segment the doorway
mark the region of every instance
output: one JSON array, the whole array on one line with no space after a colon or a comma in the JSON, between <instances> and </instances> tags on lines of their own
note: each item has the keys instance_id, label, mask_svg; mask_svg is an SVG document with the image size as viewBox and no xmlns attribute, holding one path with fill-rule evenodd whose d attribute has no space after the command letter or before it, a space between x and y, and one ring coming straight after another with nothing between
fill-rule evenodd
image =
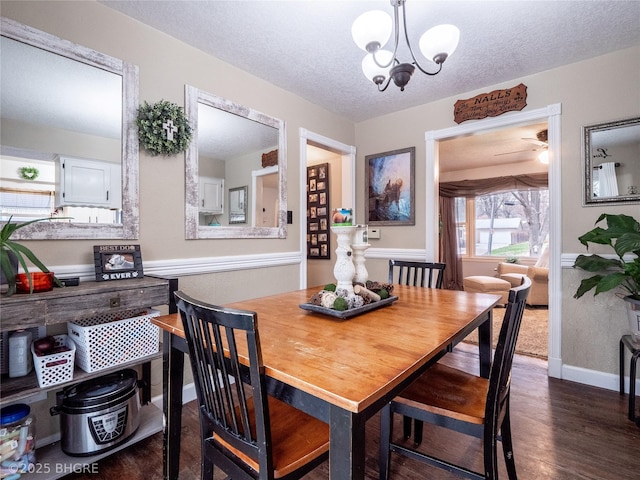
<instances>
[{"instance_id":1,"label":"doorway","mask_svg":"<svg viewBox=\"0 0 640 480\"><path fill-rule=\"evenodd\" d=\"M438 259L438 204L439 164L440 160L439 143L444 140L489 132L495 130L546 121L548 128L548 150L550 159L548 168L550 209L549 234L549 327L548 375L553 377L562 378L561 366L562 367L560 343L561 321L561 265L560 261L561 247L561 228L560 224L561 214L560 169L561 160L560 137L560 124L561 104L554 104L540 109L514 113L501 117L493 118L440 130L426 132L426 224L434 227L427 233L426 246L427 258Z\"/></svg>"},{"instance_id":2,"label":"doorway","mask_svg":"<svg viewBox=\"0 0 640 480\"><path fill-rule=\"evenodd\" d=\"M331 237L329 259L307 259L307 245L308 237L307 226L309 213L306 208L307 204L307 167L324 163L329 164L329 201L327 208L331 209L344 207L349 208L355 208L355 147L344 144L318 134L301 129L300 138L300 156L301 160L300 179L300 204L301 208L300 219L300 251L301 255L300 278L300 288L324 284L333 279L333 270L336 244L335 239Z\"/></svg>"}]
</instances>

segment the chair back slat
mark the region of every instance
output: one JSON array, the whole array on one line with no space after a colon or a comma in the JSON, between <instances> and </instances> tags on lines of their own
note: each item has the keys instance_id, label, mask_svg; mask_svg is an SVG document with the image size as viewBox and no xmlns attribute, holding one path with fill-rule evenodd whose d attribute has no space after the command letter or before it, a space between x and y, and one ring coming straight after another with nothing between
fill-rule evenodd
<instances>
[{"instance_id":1,"label":"chair back slat","mask_svg":"<svg viewBox=\"0 0 640 480\"><path fill-rule=\"evenodd\" d=\"M500 424L508 400L511 380L511 371L519 332L525 308L525 303L531 287L531 280L525 276L520 286L510 289L506 310L500 331L489 378L489 388L485 413L485 423L491 423L494 428Z\"/></svg>"},{"instance_id":2,"label":"chair back slat","mask_svg":"<svg viewBox=\"0 0 640 480\"><path fill-rule=\"evenodd\" d=\"M253 312L229 309L200 302L179 291L174 294L183 323L190 357L197 397L202 415L208 420L202 427L202 435L220 439L256 461L265 472L273 470L266 385L257 326L257 314ZM239 342L246 344L249 357L249 366L243 365L238 353Z\"/></svg>"},{"instance_id":3,"label":"chair back slat","mask_svg":"<svg viewBox=\"0 0 640 480\"><path fill-rule=\"evenodd\" d=\"M395 260L391 259L389 262L388 283L393 283L431 288L442 288L443 280L443 274L446 264L442 263L405 261ZM394 270L397 271L396 281L394 281Z\"/></svg>"}]
</instances>

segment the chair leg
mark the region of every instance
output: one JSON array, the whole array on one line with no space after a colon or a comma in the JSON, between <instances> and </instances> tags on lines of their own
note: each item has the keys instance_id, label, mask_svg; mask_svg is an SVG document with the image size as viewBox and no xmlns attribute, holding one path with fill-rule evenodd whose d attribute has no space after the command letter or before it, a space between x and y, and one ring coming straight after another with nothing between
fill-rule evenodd
<instances>
[{"instance_id":1,"label":"chair leg","mask_svg":"<svg viewBox=\"0 0 640 480\"><path fill-rule=\"evenodd\" d=\"M390 470L390 460L391 452L390 445L393 429L393 415L390 404L386 404L380 412L380 435L379 458L379 480L386 480L389 478ZM410 417L403 417L406 419L411 420Z\"/></svg>"},{"instance_id":2,"label":"chair leg","mask_svg":"<svg viewBox=\"0 0 640 480\"><path fill-rule=\"evenodd\" d=\"M422 440L423 434L423 421L415 419L414 422L414 442L415 446L416 446L420 445Z\"/></svg>"},{"instance_id":3,"label":"chair leg","mask_svg":"<svg viewBox=\"0 0 640 480\"><path fill-rule=\"evenodd\" d=\"M507 404L505 416L501 427L502 443L506 467L509 480L517 480L517 477L515 463L512 440L509 409L509 405Z\"/></svg>"},{"instance_id":4,"label":"chair leg","mask_svg":"<svg viewBox=\"0 0 640 480\"><path fill-rule=\"evenodd\" d=\"M485 480L497 480L498 476L497 461L497 431L493 431L486 424L484 429L483 444L484 470Z\"/></svg>"},{"instance_id":5,"label":"chair leg","mask_svg":"<svg viewBox=\"0 0 640 480\"><path fill-rule=\"evenodd\" d=\"M208 479L212 480L214 475L214 466L213 462L210 457L211 453L207 450L209 449L205 439L201 444L202 452L201 475L201 479Z\"/></svg>"},{"instance_id":6,"label":"chair leg","mask_svg":"<svg viewBox=\"0 0 640 480\"><path fill-rule=\"evenodd\" d=\"M411 433L412 418L407 416L403 416L403 438L406 440L410 439Z\"/></svg>"}]
</instances>

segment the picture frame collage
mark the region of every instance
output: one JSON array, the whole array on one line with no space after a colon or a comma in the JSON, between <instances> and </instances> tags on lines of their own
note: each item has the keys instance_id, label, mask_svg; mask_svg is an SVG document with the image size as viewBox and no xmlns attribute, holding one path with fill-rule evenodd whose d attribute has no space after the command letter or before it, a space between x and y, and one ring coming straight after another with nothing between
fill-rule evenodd
<instances>
[{"instance_id":1,"label":"picture frame collage","mask_svg":"<svg viewBox=\"0 0 640 480\"><path fill-rule=\"evenodd\" d=\"M328 260L331 258L330 249L330 216L331 214L329 205L329 163L325 163L307 167L307 258L312 259L324 259Z\"/></svg>"}]
</instances>

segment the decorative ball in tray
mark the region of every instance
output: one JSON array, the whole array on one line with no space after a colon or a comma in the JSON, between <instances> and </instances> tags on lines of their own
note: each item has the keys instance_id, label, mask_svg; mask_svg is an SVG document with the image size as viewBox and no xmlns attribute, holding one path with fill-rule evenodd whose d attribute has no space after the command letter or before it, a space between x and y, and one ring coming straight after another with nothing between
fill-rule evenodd
<instances>
[{"instance_id":1,"label":"decorative ball in tray","mask_svg":"<svg viewBox=\"0 0 640 480\"><path fill-rule=\"evenodd\" d=\"M328 284L320 291L312 296L308 303L301 304L300 308L311 311L328 315L339 318L348 318L388 305L398 300L398 297L392 295L393 289L393 285L374 281L367 281L365 284L361 283L354 283L353 289L353 293L343 288L336 288L336 284Z\"/></svg>"}]
</instances>

